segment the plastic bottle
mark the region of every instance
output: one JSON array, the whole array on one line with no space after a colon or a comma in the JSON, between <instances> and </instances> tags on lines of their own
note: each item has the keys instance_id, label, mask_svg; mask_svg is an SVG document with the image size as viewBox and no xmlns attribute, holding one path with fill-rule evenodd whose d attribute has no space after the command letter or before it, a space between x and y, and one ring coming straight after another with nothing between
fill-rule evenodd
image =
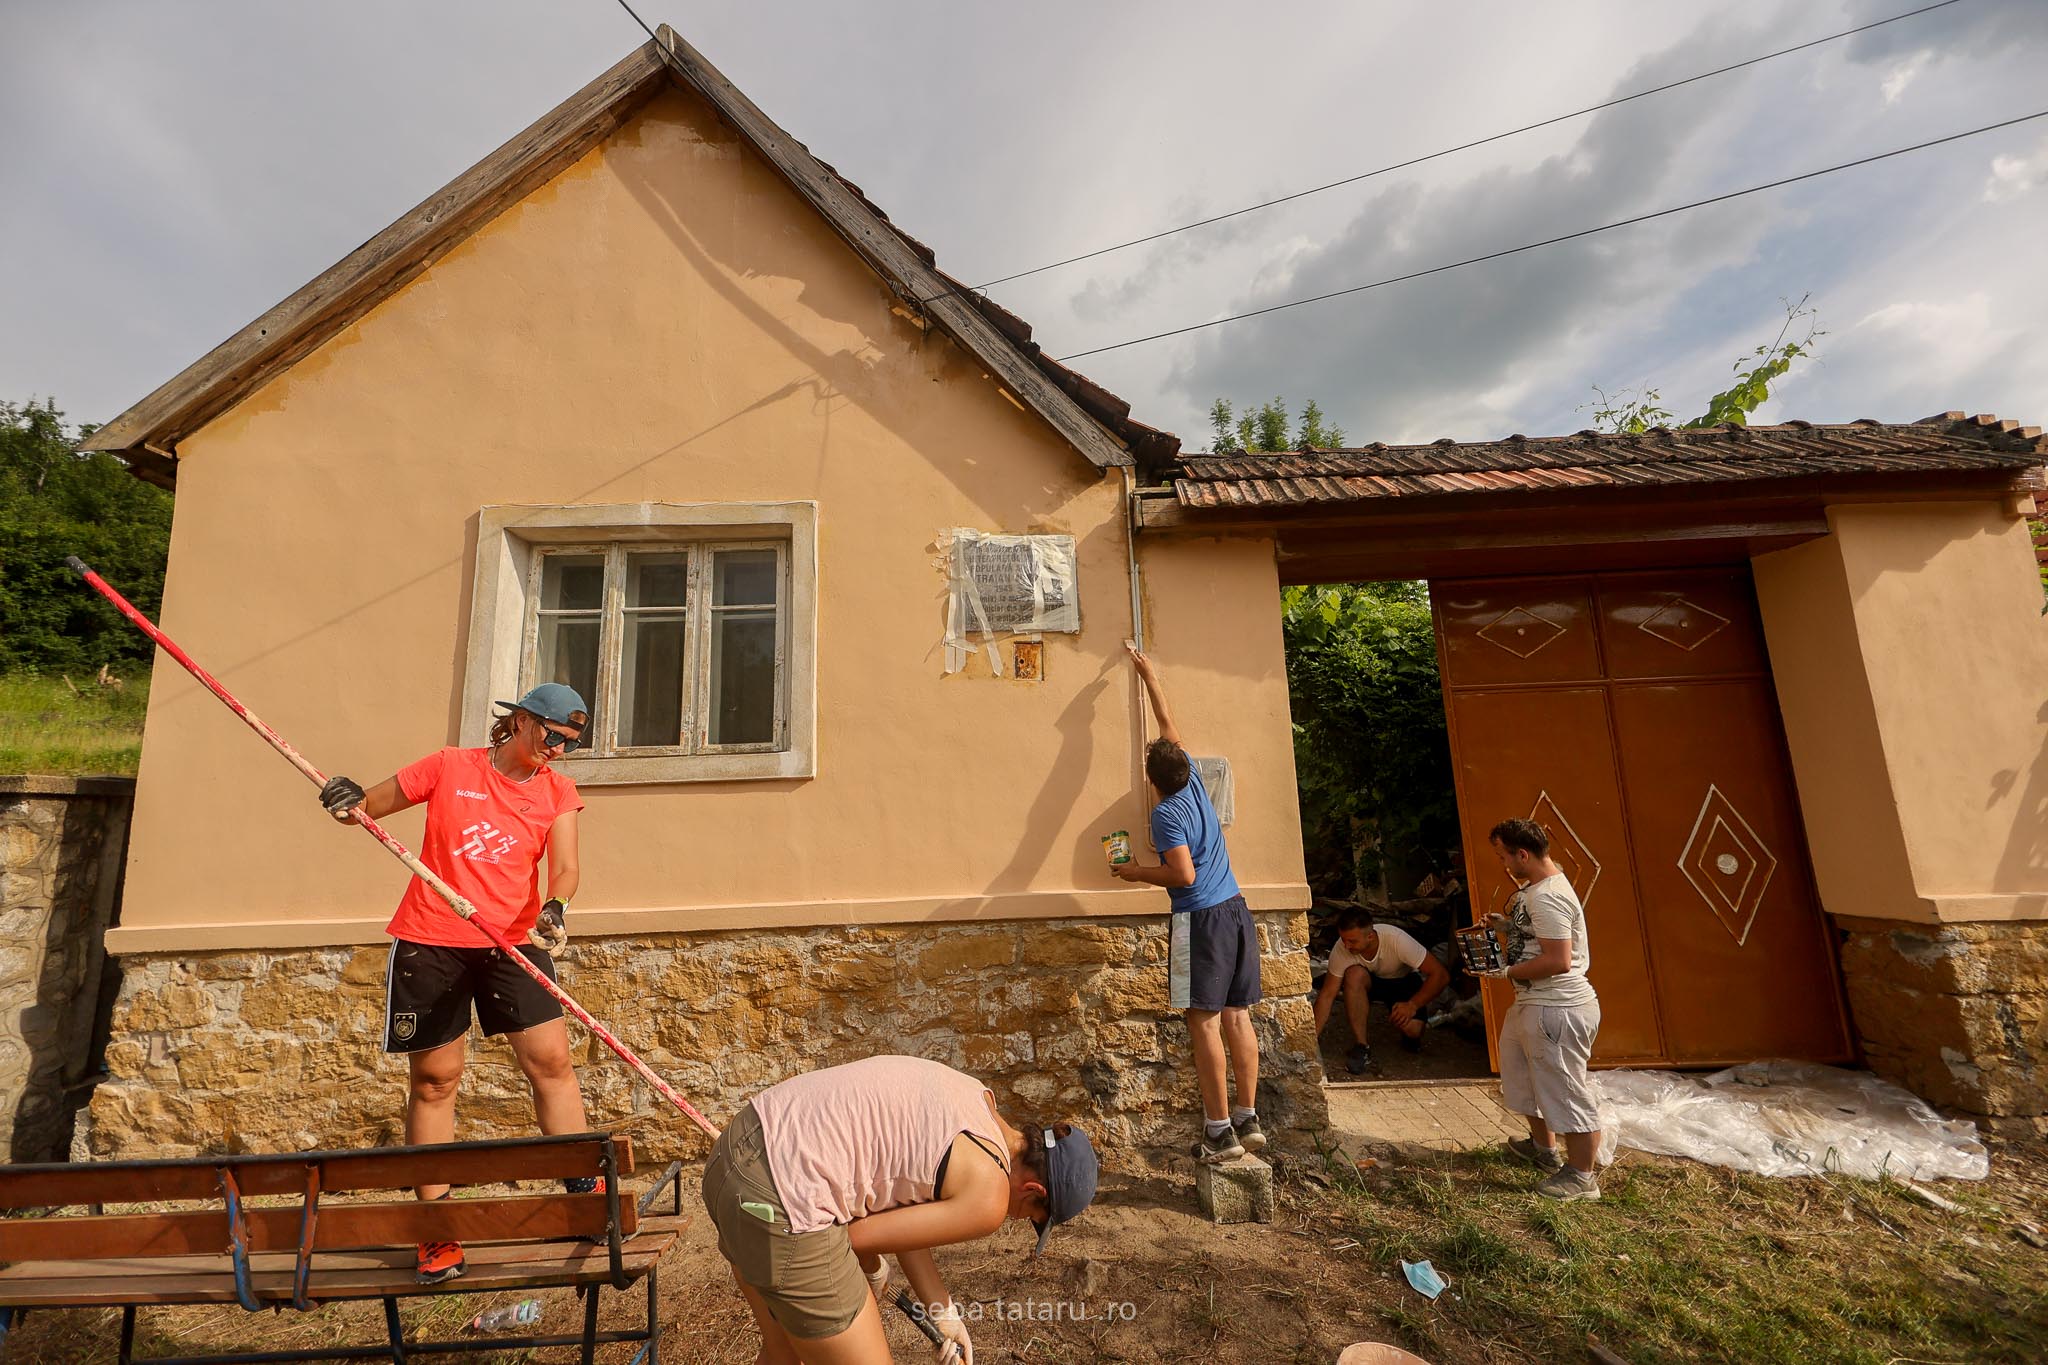
<instances>
[{"instance_id":1,"label":"plastic bottle","mask_svg":"<svg viewBox=\"0 0 2048 1365\"><path fill-rule=\"evenodd\" d=\"M478 1333L500 1332L515 1327L525 1327L536 1323L541 1316L543 1305L538 1299L530 1298L488 1310L474 1318L469 1325L469 1330Z\"/></svg>"}]
</instances>

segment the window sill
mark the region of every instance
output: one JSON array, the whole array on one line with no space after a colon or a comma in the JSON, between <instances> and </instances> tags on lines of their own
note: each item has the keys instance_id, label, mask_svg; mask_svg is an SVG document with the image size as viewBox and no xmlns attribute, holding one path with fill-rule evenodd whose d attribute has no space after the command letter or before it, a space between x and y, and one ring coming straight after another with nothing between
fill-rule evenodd
<instances>
[{"instance_id":1,"label":"window sill","mask_svg":"<svg viewBox=\"0 0 2048 1365\"><path fill-rule=\"evenodd\" d=\"M684 756L639 756L564 758L550 765L581 787L633 784L652 785L698 782L805 779L815 777L815 764L807 754L794 751L750 753L727 753Z\"/></svg>"}]
</instances>

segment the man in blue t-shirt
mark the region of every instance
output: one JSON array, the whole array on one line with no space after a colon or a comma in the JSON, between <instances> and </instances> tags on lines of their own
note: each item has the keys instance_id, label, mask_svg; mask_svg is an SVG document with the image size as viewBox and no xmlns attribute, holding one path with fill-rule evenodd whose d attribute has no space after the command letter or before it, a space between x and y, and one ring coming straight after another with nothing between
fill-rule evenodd
<instances>
[{"instance_id":1,"label":"man in blue t-shirt","mask_svg":"<svg viewBox=\"0 0 2048 1365\"><path fill-rule=\"evenodd\" d=\"M1151 841L1162 862L1150 867L1134 861L1110 866L1114 876L1165 888L1170 896L1169 990L1171 1006L1182 1010L1187 1021L1205 1115L1205 1132L1193 1151L1197 1161L1212 1163L1234 1159L1267 1145L1255 1112L1259 1051L1248 1009L1261 999L1257 932L1232 871L1219 820L1208 795L1182 744L1153 664L1142 652L1127 644L1147 693L1160 735L1146 750L1146 772L1158 800L1150 815ZM1234 1075L1239 1108L1229 1108L1226 1083Z\"/></svg>"}]
</instances>

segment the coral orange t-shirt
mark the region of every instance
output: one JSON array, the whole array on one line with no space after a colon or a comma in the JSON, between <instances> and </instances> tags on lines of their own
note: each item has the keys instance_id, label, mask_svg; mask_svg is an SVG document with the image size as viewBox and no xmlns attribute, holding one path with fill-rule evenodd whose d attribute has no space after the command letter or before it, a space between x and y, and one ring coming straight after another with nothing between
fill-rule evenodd
<instances>
[{"instance_id":1,"label":"coral orange t-shirt","mask_svg":"<svg viewBox=\"0 0 2048 1365\"><path fill-rule=\"evenodd\" d=\"M551 827L559 815L584 808L573 781L548 767L519 783L494 768L488 750L449 747L402 768L395 777L407 799L427 806L421 861L476 907L479 916L517 945L536 921L540 907L539 865ZM386 930L392 937L418 943L455 947L493 947L484 933L463 921L431 887L415 875Z\"/></svg>"}]
</instances>

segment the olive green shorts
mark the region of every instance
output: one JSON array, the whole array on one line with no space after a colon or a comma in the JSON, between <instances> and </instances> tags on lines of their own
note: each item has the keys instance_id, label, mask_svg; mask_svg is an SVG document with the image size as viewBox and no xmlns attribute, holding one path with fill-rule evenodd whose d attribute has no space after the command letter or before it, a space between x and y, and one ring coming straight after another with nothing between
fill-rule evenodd
<instances>
[{"instance_id":1,"label":"olive green shorts","mask_svg":"<svg viewBox=\"0 0 2048 1365\"><path fill-rule=\"evenodd\" d=\"M703 1175L702 1197L718 1234L718 1247L741 1281L763 1295L776 1322L793 1338L812 1340L835 1336L850 1327L871 1296L844 1224L801 1233L792 1232L766 1158L760 1120L750 1103L742 1109L715 1143Z\"/></svg>"}]
</instances>

